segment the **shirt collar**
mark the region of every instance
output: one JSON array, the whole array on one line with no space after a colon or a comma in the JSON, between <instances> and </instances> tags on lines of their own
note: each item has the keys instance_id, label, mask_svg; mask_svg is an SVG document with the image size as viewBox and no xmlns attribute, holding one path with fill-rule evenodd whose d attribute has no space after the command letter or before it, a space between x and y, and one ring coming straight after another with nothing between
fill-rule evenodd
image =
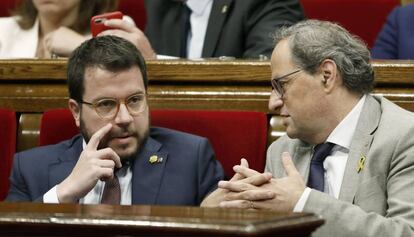
<instances>
[{"instance_id":1,"label":"shirt collar","mask_svg":"<svg viewBox=\"0 0 414 237\"><path fill-rule=\"evenodd\" d=\"M202 15L203 13L206 9L209 3L213 1L214 0L187 0L186 2L187 6L191 9L192 13L194 13L198 15Z\"/></svg>"},{"instance_id":2,"label":"shirt collar","mask_svg":"<svg viewBox=\"0 0 414 237\"><path fill-rule=\"evenodd\" d=\"M354 107L346 116L336 127L327 138L327 142L330 142L345 148L349 150L350 146L360 115L362 111L362 108L366 98L365 94L358 102Z\"/></svg>"}]
</instances>

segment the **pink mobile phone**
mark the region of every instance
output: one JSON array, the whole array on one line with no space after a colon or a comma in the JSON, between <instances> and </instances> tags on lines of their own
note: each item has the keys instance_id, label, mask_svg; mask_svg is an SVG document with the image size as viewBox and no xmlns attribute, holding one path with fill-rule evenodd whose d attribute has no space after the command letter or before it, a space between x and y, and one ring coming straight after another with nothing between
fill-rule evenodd
<instances>
[{"instance_id":1,"label":"pink mobile phone","mask_svg":"<svg viewBox=\"0 0 414 237\"><path fill-rule=\"evenodd\" d=\"M111 12L98 15L92 17L90 22L91 30L93 37L95 37L100 33L103 31L110 29L112 28L104 25L104 23L106 20L113 19L121 19L124 17L123 16L122 12L118 11L114 12Z\"/></svg>"}]
</instances>

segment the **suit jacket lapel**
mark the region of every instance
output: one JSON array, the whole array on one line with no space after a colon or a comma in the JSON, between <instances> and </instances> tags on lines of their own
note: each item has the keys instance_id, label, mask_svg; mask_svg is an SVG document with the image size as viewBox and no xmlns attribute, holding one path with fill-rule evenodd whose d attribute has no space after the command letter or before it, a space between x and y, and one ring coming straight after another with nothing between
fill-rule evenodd
<instances>
[{"instance_id":1,"label":"suit jacket lapel","mask_svg":"<svg viewBox=\"0 0 414 237\"><path fill-rule=\"evenodd\" d=\"M49 174L48 187L49 189L55 185L63 181L67 177L68 177L71 172L76 164L77 161L82 151L82 144L83 140L80 135L74 138L73 138L69 145L68 149L64 150L55 163L51 163L49 166Z\"/></svg>"},{"instance_id":2,"label":"suit jacket lapel","mask_svg":"<svg viewBox=\"0 0 414 237\"><path fill-rule=\"evenodd\" d=\"M161 147L163 145L150 137L149 137L143 148L134 162L132 169L133 169L132 186L132 204L156 204L159 191L161 186L163 175L168 156L168 152L160 152L159 150Z\"/></svg>"},{"instance_id":3,"label":"suit jacket lapel","mask_svg":"<svg viewBox=\"0 0 414 237\"><path fill-rule=\"evenodd\" d=\"M209 22L207 27L205 39L203 48L202 57L213 57L219 38L223 28L223 25L226 20L228 15L231 10L232 4L234 0L214 0L209 18Z\"/></svg>"},{"instance_id":4,"label":"suit jacket lapel","mask_svg":"<svg viewBox=\"0 0 414 237\"><path fill-rule=\"evenodd\" d=\"M365 163L368 162L369 158L367 155L371 145L374 135L374 133L379 123L381 115L380 106L378 102L371 96L367 95L358 123L350 148L350 152L348 158L343 179L339 196L339 199L349 202L352 202L354 197L364 169L358 171L358 165L362 157L365 157Z\"/></svg>"}]
</instances>

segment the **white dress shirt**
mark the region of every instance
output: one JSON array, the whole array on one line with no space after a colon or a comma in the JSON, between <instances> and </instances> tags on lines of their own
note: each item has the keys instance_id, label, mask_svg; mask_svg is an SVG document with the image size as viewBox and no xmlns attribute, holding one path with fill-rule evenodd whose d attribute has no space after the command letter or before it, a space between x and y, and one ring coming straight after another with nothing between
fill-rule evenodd
<instances>
[{"instance_id":1,"label":"white dress shirt","mask_svg":"<svg viewBox=\"0 0 414 237\"><path fill-rule=\"evenodd\" d=\"M187 45L188 58L190 59L201 58L207 27L212 6L213 0L187 0L186 5L191 9L191 13L190 18L191 29L188 36Z\"/></svg>"},{"instance_id":2,"label":"white dress shirt","mask_svg":"<svg viewBox=\"0 0 414 237\"><path fill-rule=\"evenodd\" d=\"M366 96L364 95L354 107L329 135L326 142L330 142L335 144L330 155L327 156L323 164L325 172L325 183L324 192L338 199L344 174L350 147L362 109ZM311 192L311 188L307 187L301 196L294 208L293 212L299 212L303 211L304 206Z\"/></svg>"},{"instance_id":3,"label":"white dress shirt","mask_svg":"<svg viewBox=\"0 0 414 237\"><path fill-rule=\"evenodd\" d=\"M126 166L119 169L116 173L120 184L121 192L121 198L120 205L131 205L132 201L132 171L130 166L126 167ZM105 182L98 180L98 181L94 188L84 197L79 200L79 204L100 204L105 184ZM56 187L56 185L43 196L43 203L59 203ZM86 146L85 140L83 141L83 150Z\"/></svg>"}]
</instances>

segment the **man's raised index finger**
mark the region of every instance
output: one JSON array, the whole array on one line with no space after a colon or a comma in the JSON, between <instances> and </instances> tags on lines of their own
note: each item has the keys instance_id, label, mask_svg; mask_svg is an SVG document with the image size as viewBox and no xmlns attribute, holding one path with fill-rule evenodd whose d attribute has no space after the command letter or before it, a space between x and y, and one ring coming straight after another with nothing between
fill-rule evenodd
<instances>
[{"instance_id":1,"label":"man's raised index finger","mask_svg":"<svg viewBox=\"0 0 414 237\"><path fill-rule=\"evenodd\" d=\"M108 123L93 134L89 142L86 147L86 149L97 150L98 147L100 142L105 135L111 130L112 126L112 124L110 123Z\"/></svg>"}]
</instances>

